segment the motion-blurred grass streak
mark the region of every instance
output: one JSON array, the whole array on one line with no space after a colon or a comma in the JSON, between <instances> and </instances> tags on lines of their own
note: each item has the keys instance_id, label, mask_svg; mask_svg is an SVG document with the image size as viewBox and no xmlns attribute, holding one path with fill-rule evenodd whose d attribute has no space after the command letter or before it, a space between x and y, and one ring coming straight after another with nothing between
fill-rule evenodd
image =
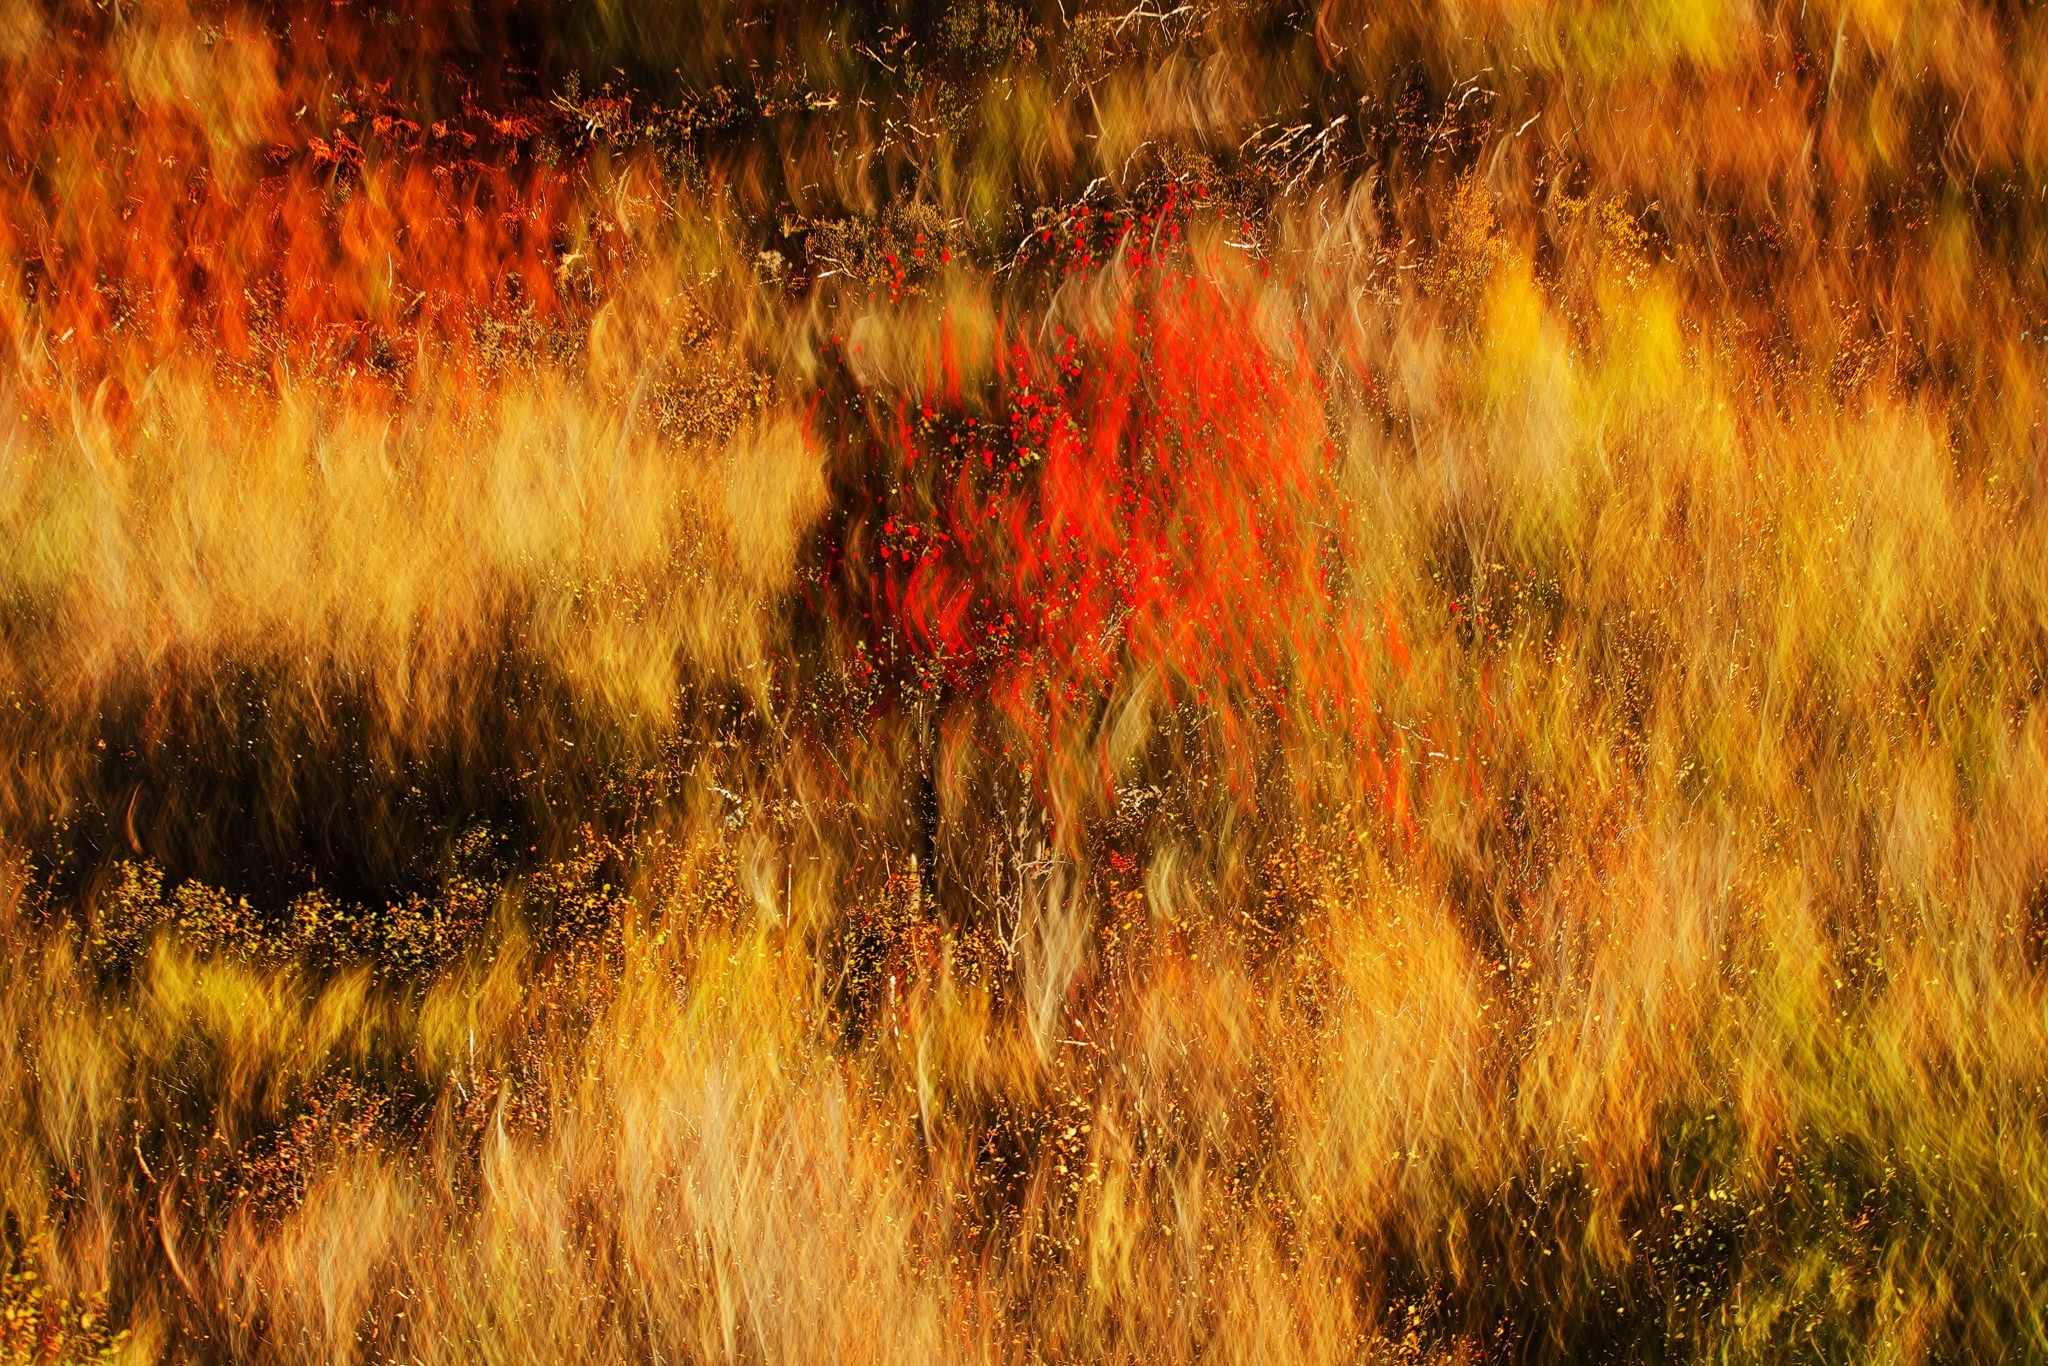
<instances>
[{"instance_id":1,"label":"motion-blurred grass streak","mask_svg":"<svg viewBox=\"0 0 2048 1366\"><path fill-rule=\"evenodd\" d=\"M0 1L0 1321L8 1360L1953 1360L2048 1357L2048 425L2048 29L2038 8L1985 3L1020 6L476 5L419 9Z\"/></svg>"}]
</instances>

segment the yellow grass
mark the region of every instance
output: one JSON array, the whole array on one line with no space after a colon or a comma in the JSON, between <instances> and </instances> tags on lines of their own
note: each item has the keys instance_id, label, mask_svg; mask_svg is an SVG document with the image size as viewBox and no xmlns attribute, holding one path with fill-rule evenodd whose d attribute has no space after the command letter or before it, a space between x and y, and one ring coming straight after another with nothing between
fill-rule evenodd
<instances>
[{"instance_id":1,"label":"yellow grass","mask_svg":"<svg viewBox=\"0 0 2048 1366\"><path fill-rule=\"evenodd\" d=\"M1043 51L1010 62L972 137L930 141L925 202L947 223L1182 156L1224 159L1301 89L1430 70L1447 90L1492 63L1493 106L1456 158L1272 176L1243 249L1247 178L1192 218L1181 268L1223 281L1274 354L1301 337L1321 381L1330 603L1290 624L1278 702L1194 698L1169 671L1124 654L1085 716L1030 738L993 706L902 701L839 726L849 639L820 618L819 538L858 461L950 345L973 383L994 376L1005 327L1111 328L1144 285L1127 259L1035 296L967 257L896 300L840 280L799 299L763 275L747 223L770 172L857 209L880 192L822 142L736 153L693 185L644 158L593 161L589 211L630 244L589 314L457 362L423 341L402 385L167 351L119 361L130 405L66 370L34 297L10 284L0 459L0 1204L7 1232L0 1351L8 1360L968 1361L1935 1360L2048 1358L2048 398L2039 191L2048 167L2048 33L2033 10L1814 1L1809 14L1736 5L1317 6L1293 55L1259 48L1221 5L1166 47L1109 51L1086 89ZM1813 121L1769 75L1793 38L1820 54L1833 111ZM1881 224L1862 210L1932 154L1938 195ZM0 56L34 51L46 11L0 4ZM1314 696L1342 634L1358 696Z\"/></svg>"}]
</instances>

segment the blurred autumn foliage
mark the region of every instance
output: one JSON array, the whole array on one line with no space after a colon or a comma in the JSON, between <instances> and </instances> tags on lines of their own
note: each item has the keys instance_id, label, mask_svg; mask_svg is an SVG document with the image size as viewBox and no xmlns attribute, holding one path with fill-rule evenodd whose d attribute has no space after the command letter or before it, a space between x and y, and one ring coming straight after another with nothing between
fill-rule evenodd
<instances>
[{"instance_id":1,"label":"blurred autumn foliage","mask_svg":"<svg viewBox=\"0 0 2048 1366\"><path fill-rule=\"evenodd\" d=\"M780 4L669 0L417 4L0 0L0 1355L9 1360L1955 1360L2048 1355L2048 578L2048 14L2033 4L1710 0Z\"/></svg>"}]
</instances>

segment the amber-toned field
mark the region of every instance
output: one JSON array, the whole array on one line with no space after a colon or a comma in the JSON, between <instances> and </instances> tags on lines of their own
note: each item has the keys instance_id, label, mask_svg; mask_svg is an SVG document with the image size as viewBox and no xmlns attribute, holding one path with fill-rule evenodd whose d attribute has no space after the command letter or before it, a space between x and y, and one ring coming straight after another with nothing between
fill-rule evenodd
<instances>
[{"instance_id":1,"label":"amber-toned field","mask_svg":"<svg viewBox=\"0 0 2048 1366\"><path fill-rule=\"evenodd\" d=\"M2048 10L2017 0L1046 1L0 0L0 1361L1308 1362L2048 1360Z\"/></svg>"}]
</instances>

